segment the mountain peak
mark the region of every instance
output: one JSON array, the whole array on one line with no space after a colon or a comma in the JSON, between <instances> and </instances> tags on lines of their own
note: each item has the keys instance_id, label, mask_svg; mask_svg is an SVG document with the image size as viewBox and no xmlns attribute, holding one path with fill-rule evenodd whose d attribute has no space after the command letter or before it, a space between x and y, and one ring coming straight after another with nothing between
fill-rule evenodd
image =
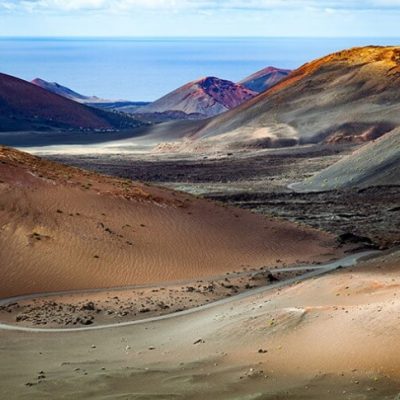
<instances>
[{"instance_id":1,"label":"mountain peak","mask_svg":"<svg viewBox=\"0 0 400 400\"><path fill-rule=\"evenodd\" d=\"M399 109L400 91L400 47L388 47L370 46L354 48L337 52L307 63L291 73L268 90L228 113L210 120L202 129L196 131L196 137L208 137L223 134L226 142L229 135L235 142L243 137L242 131L246 131L246 140L268 147L297 144L350 142L359 143L376 139L400 125Z\"/></svg>"},{"instance_id":2,"label":"mountain peak","mask_svg":"<svg viewBox=\"0 0 400 400\"><path fill-rule=\"evenodd\" d=\"M188 114L199 114L205 117L216 115L233 108L254 97L257 93L246 88L239 84L212 76L206 76L186 84L149 105L141 109L141 112L150 113L156 112L160 113L172 111L179 111Z\"/></svg>"},{"instance_id":3,"label":"mountain peak","mask_svg":"<svg viewBox=\"0 0 400 400\"><path fill-rule=\"evenodd\" d=\"M48 91L59 95L72 100L80 102L90 99L89 97L78 93L64 86L63 86L56 82L50 82L40 78L35 78L31 83Z\"/></svg>"},{"instance_id":4,"label":"mountain peak","mask_svg":"<svg viewBox=\"0 0 400 400\"><path fill-rule=\"evenodd\" d=\"M242 85L251 90L255 91L259 93L263 92L267 90L288 76L291 72L291 70L278 68L271 66L269 66L251 75L239 82Z\"/></svg>"},{"instance_id":5,"label":"mountain peak","mask_svg":"<svg viewBox=\"0 0 400 400\"><path fill-rule=\"evenodd\" d=\"M44 80L40 78L36 78L32 80L31 83L34 84L38 85L43 84L50 83L48 82L47 82Z\"/></svg>"}]
</instances>

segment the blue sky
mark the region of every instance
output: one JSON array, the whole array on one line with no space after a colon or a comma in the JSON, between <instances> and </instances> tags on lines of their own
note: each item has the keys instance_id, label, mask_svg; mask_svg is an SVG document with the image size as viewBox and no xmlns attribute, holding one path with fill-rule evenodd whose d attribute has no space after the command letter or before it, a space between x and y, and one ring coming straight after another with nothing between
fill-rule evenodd
<instances>
[{"instance_id":1,"label":"blue sky","mask_svg":"<svg viewBox=\"0 0 400 400\"><path fill-rule=\"evenodd\" d=\"M400 0L217 0L22 0L0 0L0 36L7 36L310 36L314 37L329 36L399 37L398 29L400 18Z\"/></svg>"}]
</instances>

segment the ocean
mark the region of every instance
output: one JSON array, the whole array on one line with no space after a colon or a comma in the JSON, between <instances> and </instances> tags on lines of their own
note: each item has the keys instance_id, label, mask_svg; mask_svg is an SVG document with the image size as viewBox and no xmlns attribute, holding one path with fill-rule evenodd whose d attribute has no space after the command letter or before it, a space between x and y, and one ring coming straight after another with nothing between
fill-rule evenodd
<instances>
[{"instance_id":1,"label":"ocean","mask_svg":"<svg viewBox=\"0 0 400 400\"><path fill-rule=\"evenodd\" d=\"M370 38L117 38L73 38L0 38L0 72L31 80L37 77L50 81L55 81L85 95L94 95L109 99L123 99L135 101L152 101L187 82L205 76L215 76L237 82L250 74L267 66L293 69L313 59L344 48L373 44L378 45L400 44L400 39Z\"/></svg>"}]
</instances>

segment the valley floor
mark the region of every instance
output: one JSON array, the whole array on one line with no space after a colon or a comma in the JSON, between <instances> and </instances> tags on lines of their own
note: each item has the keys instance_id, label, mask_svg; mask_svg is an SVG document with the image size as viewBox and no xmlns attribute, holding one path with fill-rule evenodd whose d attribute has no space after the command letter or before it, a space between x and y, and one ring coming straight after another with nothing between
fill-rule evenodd
<instances>
[{"instance_id":1,"label":"valley floor","mask_svg":"<svg viewBox=\"0 0 400 400\"><path fill-rule=\"evenodd\" d=\"M400 242L399 226L400 222L400 186L341 190L313 193L295 193L287 187L292 183L299 182L334 163L347 154L354 150L354 146L343 145L329 146L316 145L281 149L257 150L234 154L220 154L213 158L202 155L175 155L154 154L150 155L130 154L91 154L87 155L47 154L46 158L108 174L148 182L240 207L262 214L286 219L311 226L338 235L349 232L368 238L378 246L389 247Z\"/></svg>"}]
</instances>

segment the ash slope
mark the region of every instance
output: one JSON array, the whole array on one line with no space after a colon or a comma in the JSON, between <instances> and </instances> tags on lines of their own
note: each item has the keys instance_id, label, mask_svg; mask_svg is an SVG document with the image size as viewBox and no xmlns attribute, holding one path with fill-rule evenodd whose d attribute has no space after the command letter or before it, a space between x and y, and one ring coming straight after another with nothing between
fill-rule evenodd
<instances>
[{"instance_id":1,"label":"ash slope","mask_svg":"<svg viewBox=\"0 0 400 400\"><path fill-rule=\"evenodd\" d=\"M39 292L111 287L215 276L247 266L275 265L277 258L286 263L316 260L322 254L335 252L332 236L287 222L269 219L244 211L216 205L209 201L194 198L184 194L88 172L39 159L30 155L3 147L0 151L0 276L1 282L0 297Z\"/></svg>"},{"instance_id":2,"label":"ash slope","mask_svg":"<svg viewBox=\"0 0 400 400\"><path fill-rule=\"evenodd\" d=\"M367 144L321 172L301 183L291 185L292 189L299 191L316 191L331 190L349 187L364 187L386 185L400 185L400 129L396 129L375 141Z\"/></svg>"},{"instance_id":3,"label":"ash slope","mask_svg":"<svg viewBox=\"0 0 400 400\"><path fill-rule=\"evenodd\" d=\"M111 129L132 128L142 125L139 122L127 116L123 116L119 114L111 113L85 106L43 89L29 82L4 74L0 74L0 131L6 132L11 131L43 130L56 129Z\"/></svg>"},{"instance_id":4,"label":"ash slope","mask_svg":"<svg viewBox=\"0 0 400 400\"><path fill-rule=\"evenodd\" d=\"M190 142L183 145L181 150L213 149L220 147L224 149L247 145L263 147L274 147L300 144L330 142L362 142L374 139L400 125L400 47L365 47L342 51L322 58L304 65L269 90L250 100L235 109L209 120L202 129L193 131Z\"/></svg>"},{"instance_id":5,"label":"ash slope","mask_svg":"<svg viewBox=\"0 0 400 400\"><path fill-rule=\"evenodd\" d=\"M199 114L203 117L208 117L216 115L236 107L244 102L257 95L257 93L239 84L213 77L207 77L189 83L175 90L147 106L140 109L140 113L161 113L175 111L183 112L186 114Z\"/></svg>"}]
</instances>

